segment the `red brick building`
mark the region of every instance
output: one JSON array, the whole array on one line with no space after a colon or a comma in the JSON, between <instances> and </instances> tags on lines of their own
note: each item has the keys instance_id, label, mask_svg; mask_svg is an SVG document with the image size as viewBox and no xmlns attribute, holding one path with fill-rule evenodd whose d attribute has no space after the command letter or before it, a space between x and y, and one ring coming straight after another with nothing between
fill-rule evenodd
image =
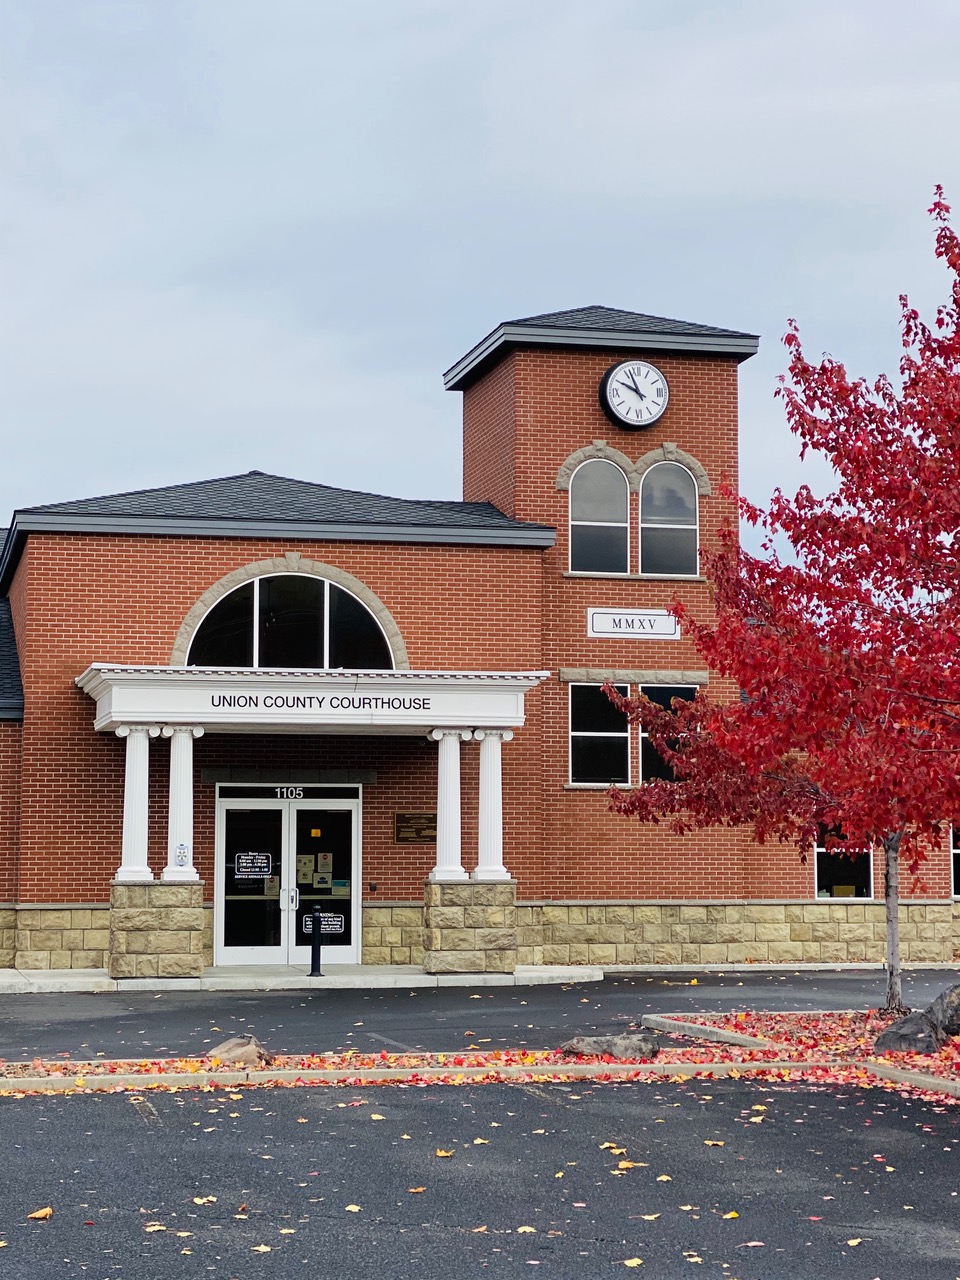
<instances>
[{"instance_id":1,"label":"red brick building","mask_svg":"<svg viewBox=\"0 0 960 1280\"><path fill-rule=\"evenodd\" d=\"M707 684L719 696L737 695L709 673L666 609L677 598L706 620L712 607L697 555L735 515L717 482L737 478L737 366L757 349L753 335L591 306L500 325L444 376L464 400L464 500L411 502L258 473L15 511L0 562L0 965L22 968L108 968L114 977L197 976L204 964L298 963L307 959L316 906L332 962L423 965L430 971L512 971L517 963L637 964L880 958L880 871L756 847L738 833L720 830L682 839L608 813L605 787L640 785L663 764L599 691L604 680L668 701ZM905 909L907 958L950 959L954 932L950 857L932 860L922 897Z\"/></svg>"}]
</instances>

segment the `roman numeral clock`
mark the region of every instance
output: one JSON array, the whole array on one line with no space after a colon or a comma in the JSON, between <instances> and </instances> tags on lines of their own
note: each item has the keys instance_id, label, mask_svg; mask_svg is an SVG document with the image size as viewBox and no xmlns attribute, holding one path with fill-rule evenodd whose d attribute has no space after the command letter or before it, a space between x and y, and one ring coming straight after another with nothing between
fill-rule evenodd
<instances>
[{"instance_id":1,"label":"roman numeral clock","mask_svg":"<svg viewBox=\"0 0 960 1280\"><path fill-rule=\"evenodd\" d=\"M615 425L628 430L638 430L650 426L660 418L666 409L669 397L668 381L660 370L645 361L630 360L614 365L604 374L599 386L599 399L602 409Z\"/></svg>"}]
</instances>

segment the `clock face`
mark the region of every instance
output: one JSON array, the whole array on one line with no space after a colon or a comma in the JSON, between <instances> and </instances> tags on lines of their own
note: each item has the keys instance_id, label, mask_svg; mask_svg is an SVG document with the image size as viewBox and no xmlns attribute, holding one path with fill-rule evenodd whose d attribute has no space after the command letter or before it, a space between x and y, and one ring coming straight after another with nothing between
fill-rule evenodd
<instances>
[{"instance_id":1,"label":"clock face","mask_svg":"<svg viewBox=\"0 0 960 1280\"><path fill-rule=\"evenodd\" d=\"M602 408L615 424L626 429L635 430L647 427L657 421L666 409L669 397L668 385L662 371L642 360L631 360L615 365L604 374L599 387L599 397Z\"/></svg>"}]
</instances>

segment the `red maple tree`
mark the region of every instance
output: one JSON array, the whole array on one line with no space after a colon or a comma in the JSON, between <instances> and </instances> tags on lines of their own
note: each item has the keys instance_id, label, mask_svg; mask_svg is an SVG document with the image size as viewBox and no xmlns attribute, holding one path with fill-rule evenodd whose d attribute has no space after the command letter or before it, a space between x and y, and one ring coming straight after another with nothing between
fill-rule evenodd
<instances>
[{"instance_id":1,"label":"red maple tree","mask_svg":"<svg viewBox=\"0 0 960 1280\"><path fill-rule=\"evenodd\" d=\"M883 848L887 915L887 1008L902 1009L898 916L900 860L916 875L930 845L939 846L960 804L960 240L950 226L949 209L938 186L931 212L936 224L936 253L950 273L950 301L940 307L930 328L901 296L903 354L899 381L851 379L842 364L827 356L817 364L806 360L794 321L786 334L790 370L778 391L802 450L823 454L836 472L834 492L819 498L804 486L792 498L777 490L765 511L741 499L741 515L764 532L758 557L741 550L734 530L725 531L719 551L702 557L714 591L716 622L699 626L679 604L673 609L711 669L736 681L741 700L722 706L704 694L667 712L645 699L615 699L642 725L675 774L675 781L652 781L631 792L611 791L612 808L650 822L666 821L679 833L719 824L751 828L757 840L787 843L805 857L827 830L827 847L860 854Z\"/></svg>"}]
</instances>

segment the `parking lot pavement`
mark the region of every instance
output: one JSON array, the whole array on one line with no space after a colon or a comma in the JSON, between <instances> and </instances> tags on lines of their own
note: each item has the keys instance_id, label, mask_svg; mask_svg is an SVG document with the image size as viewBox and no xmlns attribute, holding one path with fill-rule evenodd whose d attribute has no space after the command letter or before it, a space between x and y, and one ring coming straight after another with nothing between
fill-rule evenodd
<instances>
[{"instance_id":1,"label":"parking lot pavement","mask_svg":"<svg viewBox=\"0 0 960 1280\"><path fill-rule=\"evenodd\" d=\"M388 1277L392 1280L448 1280L452 1275L547 1276L593 1280L632 1267L659 1280L702 1274L737 1280L819 1280L834 1273L853 1280L955 1280L960 1252L960 1110L877 1090L698 1080L684 1083L343 1089L282 1089L0 1098L0 1231L2 1267L11 1280L204 1277ZM49 1206L49 1219L28 1221L27 1214Z\"/></svg>"},{"instance_id":2,"label":"parking lot pavement","mask_svg":"<svg viewBox=\"0 0 960 1280\"><path fill-rule=\"evenodd\" d=\"M140 1058L201 1054L231 1033L252 1032L273 1052L454 1050L472 1043L482 1048L551 1048L576 1034L601 1034L622 1030L645 1013L688 1012L737 1008L788 1009L872 1008L884 1002L885 979L881 970L777 972L704 973L620 976L581 986L456 988L420 991L212 992L0 996L0 1057L12 1061L48 1056ZM905 975L906 1000L920 1008L959 977L954 971L916 970Z\"/></svg>"}]
</instances>

